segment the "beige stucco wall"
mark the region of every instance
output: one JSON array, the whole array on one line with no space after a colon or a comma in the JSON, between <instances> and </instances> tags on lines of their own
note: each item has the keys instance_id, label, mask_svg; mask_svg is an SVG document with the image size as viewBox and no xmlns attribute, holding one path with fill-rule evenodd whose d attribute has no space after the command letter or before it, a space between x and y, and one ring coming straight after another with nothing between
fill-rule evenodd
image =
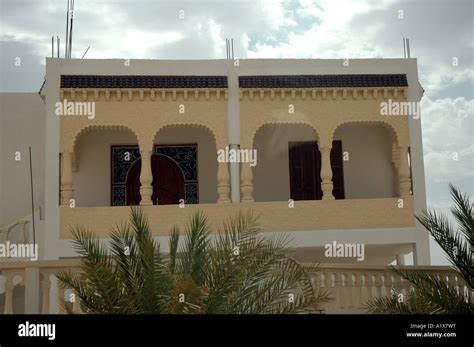
<instances>
[{"instance_id":1,"label":"beige stucco wall","mask_svg":"<svg viewBox=\"0 0 474 347\"><path fill-rule=\"evenodd\" d=\"M322 143L329 144L333 137L335 130L340 126L347 123L382 124L392 129L396 137L397 145L409 146L410 142L408 134L408 118L396 116L387 117L380 115L380 103L392 99L396 101L406 101L406 88L391 89L387 88L367 88L362 90L357 88L337 89L324 89L302 90L278 90L273 92L266 90L243 90L240 105L240 123L241 145L250 146L257 131L266 124L306 124L316 129L319 138Z\"/></svg>"},{"instance_id":2,"label":"beige stucco wall","mask_svg":"<svg viewBox=\"0 0 474 347\"><path fill-rule=\"evenodd\" d=\"M104 90L91 91L87 90L63 90L61 97L69 101L86 101L95 103L95 119L89 119L84 116L60 116L60 143L61 153L66 151L73 152L76 138L83 132L93 128L106 128L119 127L131 129L138 138L138 142L142 148L151 149L154 136L158 130L169 125L181 124L206 126L210 130L218 146L223 147L228 144L227 119L227 106L224 90L205 91L201 90L186 90L158 92L147 90L147 92L134 90L115 90L108 93ZM183 113L180 113L180 108L184 106Z\"/></svg>"},{"instance_id":3,"label":"beige stucco wall","mask_svg":"<svg viewBox=\"0 0 474 347\"><path fill-rule=\"evenodd\" d=\"M343 162L344 170L345 199L383 198L396 197L395 189L396 175L392 161L392 135L384 126L368 124L348 124L337 129L334 136L334 140L342 140L343 152L348 152L348 160ZM296 124L269 124L259 129L255 137L254 146L257 150L257 166L253 168L254 186L254 195L255 201L287 201L290 197L288 142L293 141L318 141L317 135L314 130L307 125Z\"/></svg>"},{"instance_id":4,"label":"beige stucco wall","mask_svg":"<svg viewBox=\"0 0 474 347\"><path fill-rule=\"evenodd\" d=\"M101 206L110 206L110 149L111 145L126 144L137 144L137 139L130 131L119 129L96 129L81 135L76 141L76 154L77 170L74 174L74 183L76 206L84 207ZM199 195L201 203L217 203L217 172L216 147L212 134L203 127L179 126L170 126L162 129L155 138L154 144L183 144L198 143L198 165Z\"/></svg>"},{"instance_id":5,"label":"beige stucco wall","mask_svg":"<svg viewBox=\"0 0 474 347\"><path fill-rule=\"evenodd\" d=\"M35 207L44 206L44 157L45 125L44 104L38 93L0 93L0 100L0 221L0 226L31 213L30 176L28 147L32 146L32 157L34 184ZM15 161L15 154L18 150L22 156L20 161Z\"/></svg>"},{"instance_id":6,"label":"beige stucco wall","mask_svg":"<svg viewBox=\"0 0 474 347\"><path fill-rule=\"evenodd\" d=\"M224 221L240 212L251 209L258 217L259 224L263 232L272 232L276 231L289 232L312 230L359 229L364 233L367 229L411 227L415 226L415 220L413 212L413 197L409 196L404 199L404 208L399 208L399 198L383 199L332 200L303 201L296 202L294 208L290 208L286 202L264 202L233 204L210 204L188 205L182 209L175 205L149 206L140 206L149 218L151 231L155 236L168 235L174 224L184 228L195 213L200 210L206 215L210 224L214 226L213 232L217 231ZM131 207L125 206L86 208L69 208L69 206L60 206L60 239L66 239L71 238L70 226L81 225L92 230L99 237L108 237L110 227L122 221L127 222Z\"/></svg>"}]
</instances>

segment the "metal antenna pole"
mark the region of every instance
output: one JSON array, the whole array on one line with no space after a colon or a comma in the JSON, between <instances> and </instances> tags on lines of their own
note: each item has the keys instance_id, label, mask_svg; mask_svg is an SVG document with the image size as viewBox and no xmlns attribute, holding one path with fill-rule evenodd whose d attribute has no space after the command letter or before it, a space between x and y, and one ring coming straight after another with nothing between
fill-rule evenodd
<instances>
[{"instance_id":1,"label":"metal antenna pole","mask_svg":"<svg viewBox=\"0 0 474 347\"><path fill-rule=\"evenodd\" d=\"M67 1L67 10L66 27L66 35L65 54L65 58L68 58L68 48L69 30L69 5L70 1L68 0Z\"/></svg>"},{"instance_id":2,"label":"metal antenna pole","mask_svg":"<svg viewBox=\"0 0 474 347\"><path fill-rule=\"evenodd\" d=\"M71 0L71 11L70 26L69 43L69 56L71 59L72 55L72 40L73 28L74 10L74 0Z\"/></svg>"}]
</instances>

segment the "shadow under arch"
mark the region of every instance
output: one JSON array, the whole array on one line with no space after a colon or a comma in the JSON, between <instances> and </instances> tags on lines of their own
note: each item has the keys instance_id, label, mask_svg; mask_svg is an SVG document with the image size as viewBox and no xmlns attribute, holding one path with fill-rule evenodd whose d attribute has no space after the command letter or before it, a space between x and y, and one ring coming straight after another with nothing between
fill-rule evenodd
<instances>
[{"instance_id":1,"label":"shadow under arch","mask_svg":"<svg viewBox=\"0 0 474 347\"><path fill-rule=\"evenodd\" d=\"M253 176L253 197L256 202L273 201L288 201L291 195L290 188L290 165L289 156L290 146L294 143L309 142L314 143L319 141L319 137L316 129L311 125L304 122L273 122L263 124L259 126L253 137L252 147L257 151L257 165L252 168ZM314 173L314 179L319 179L319 173Z\"/></svg>"}]
</instances>

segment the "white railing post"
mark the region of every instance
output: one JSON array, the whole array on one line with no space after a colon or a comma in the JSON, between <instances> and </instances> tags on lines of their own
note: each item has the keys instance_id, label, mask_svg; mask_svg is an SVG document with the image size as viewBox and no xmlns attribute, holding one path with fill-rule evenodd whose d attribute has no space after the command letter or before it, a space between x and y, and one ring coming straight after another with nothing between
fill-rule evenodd
<instances>
[{"instance_id":1,"label":"white railing post","mask_svg":"<svg viewBox=\"0 0 474 347\"><path fill-rule=\"evenodd\" d=\"M51 291L50 273L48 272L44 272L42 278L42 309L41 313L45 314L49 314L51 312L50 305L50 289Z\"/></svg>"},{"instance_id":2,"label":"white railing post","mask_svg":"<svg viewBox=\"0 0 474 347\"><path fill-rule=\"evenodd\" d=\"M12 273L8 272L5 275L6 280L5 285L5 302L4 313L7 314L12 314L13 312L13 293L14 287L13 280L14 276Z\"/></svg>"},{"instance_id":3,"label":"white railing post","mask_svg":"<svg viewBox=\"0 0 474 347\"><path fill-rule=\"evenodd\" d=\"M64 304L65 306L64 296L65 290L62 288L61 287L59 283L59 280L57 280L57 308L56 313L59 314L63 314L65 313L65 309Z\"/></svg>"},{"instance_id":4,"label":"white railing post","mask_svg":"<svg viewBox=\"0 0 474 347\"><path fill-rule=\"evenodd\" d=\"M39 267L27 267L25 270L25 314L36 314L40 313L39 310L40 278Z\"/></svg>"}]
</instances>

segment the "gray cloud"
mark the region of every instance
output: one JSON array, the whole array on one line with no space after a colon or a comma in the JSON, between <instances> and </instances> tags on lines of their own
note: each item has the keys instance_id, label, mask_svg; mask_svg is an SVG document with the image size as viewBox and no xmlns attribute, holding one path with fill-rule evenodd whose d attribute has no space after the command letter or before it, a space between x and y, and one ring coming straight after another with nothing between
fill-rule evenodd
<instances>
[{"instance_id":1,"label":"gray cloud","mask_svg":"<svg viewBox=\"0 0 474 347\"><path fill-rule=\"evenodd\" d=\"M474 193L472 174L474 152L472 121L474 66L473 43L473 2L469 0L373 1L296 0L292 1L245 0L237 1L134 1L116 0L112 1L82 0L76 2L76 15L74 27L74 57L80 57L87 47L91 46L86 58L136 58L183 59L225 58L225 37L233 37L237 57L309 58L314 57L325 58L402 57L402 37L410 37L412 56L418 58L420 80L426 91L422 106L423 135L426 169L426 180L429 205L446 211L450 203L446 182L451 181L467 192ZM0 92L37 91L43 81L45 57L51 54L51 35L60 35L63 43L65 28L65 1L0 0ZM448 155L457 149L462 153L460 160L454 163ZM434 263L444 263L440 251L435 249L433 259ZM21 57L22 64L18 68L14 64L15 57ZM399 10L403 10L403 19L398 18ZM453 65L454 56L458 61L458 66Z\"/></svg>"}]
</instances>

